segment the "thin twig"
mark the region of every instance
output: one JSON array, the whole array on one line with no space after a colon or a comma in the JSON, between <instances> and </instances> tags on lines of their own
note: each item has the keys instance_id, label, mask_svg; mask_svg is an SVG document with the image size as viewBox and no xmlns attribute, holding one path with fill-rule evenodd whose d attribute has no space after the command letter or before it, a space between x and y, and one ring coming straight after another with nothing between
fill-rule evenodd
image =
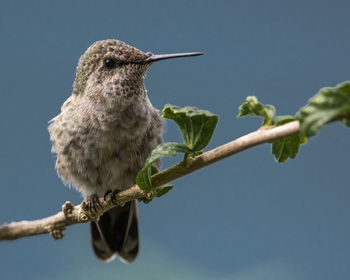
<instances>
[{"instance_id":1,"label":"thin twig","mask_svg":"<svg viewBox=\"0 0 350 280\"><path fill-rule=\"evenodd\" d=\"M155 188L159 187L174 180L232 155L243 151L252 147L298 133L300 129L298 121L294 121L284 125L272 128L262 128L200 155L182 162L152 176L152 183ZM62 207L63 210L52 216L38 220L14 222L0 226L0 241L7 240L13 240L30 236L50 233L56 239L61 239L63 236L63 230L68 226L79 223L83 223L97 220L100 215L115 206L112 202L111 197L107 197L106 201L100 197L100 203L102 207L97 209L97 211L90 212L87 208L85 199L81 204L74 206L68 201ZM136 184L118 193L115 197L118 205L142 197L148 197L149 193L142 191Z\"/></svg>"}]
</instances>

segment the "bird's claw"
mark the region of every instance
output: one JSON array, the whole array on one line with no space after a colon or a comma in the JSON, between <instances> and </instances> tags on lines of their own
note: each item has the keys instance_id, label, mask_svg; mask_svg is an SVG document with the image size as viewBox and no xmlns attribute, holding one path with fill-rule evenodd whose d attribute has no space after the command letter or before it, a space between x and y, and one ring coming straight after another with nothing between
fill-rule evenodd
<instances>
[{"instance_id":1,"label":"bird's claw","mask_svg":"<svg viewBox=\"0 0 350 280\"><path fill-rule=\"evenodd\" d=\"M98 207L102 208L102 206L99 201L99 197L95 194L91 195L90 195L88 199L88 208L91 213L93 211L91 210L97 211L96 208L96 206L100 206Z\"/></svg>"},{"instance_id":2,"label":"bird's claw","mask_svg":"<svg viewBox=\"0 0 350 280\"><path fill-rule=\"evenodd\" d=\"M112 198L111 199L114 204L117 204L117 201L115 197L120 191L118 190L114 190L112 193Z\"/></svg>"},{"instance_id":3,"label":"bird's claw","mask_svg":"<svg viewBox=\"0 0 350 280\"><path fill-rule=\"evenodd\" d=\"M107 198L110 194L110 199L113 204L117 205L117 201L115 197L120 191L121 190L107 190L105 194L104 195L104 201L107 201Z\"/></svg>"},{"instance_id":4,"label":"bird's claw","mask_svg":"<svg viewBox=\"0 0 350 280\"><path fill-rule=\"evenodd\" d=\"M112 193L111 200L113 204L117 205L117 201L115 197L116 197L116 195L121 191L117 190L114 190Z\"/></svg>"},{"instance_id":5,"label":"bird's claw","mask_svg":"<svg viewBox=\"0 0 350 280\"><path fill-rule=\"evenodd\" d=\"M104 199L105 203L107 200L107 196L111 194L112 192L112 190L107 190L105 194L104 195Z\"/></svg>"}]
</instances>

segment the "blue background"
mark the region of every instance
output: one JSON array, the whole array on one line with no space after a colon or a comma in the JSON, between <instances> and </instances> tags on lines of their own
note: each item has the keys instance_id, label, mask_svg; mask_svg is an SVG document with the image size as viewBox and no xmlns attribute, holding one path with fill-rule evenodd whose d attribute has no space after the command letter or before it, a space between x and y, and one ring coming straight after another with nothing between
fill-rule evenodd
<instances>
[{"instance_id":1,"label":"blue background","mask_svg":"<svg viewBox=\"0 0 350 280\"><path fill-rule=\"evenodd\" d=\"M220 119L216 132L208 148L216 147L258 128L262 120L255 118L236 119L238 107L248 95L256 95L262 102L275 105L279 114L295 114L321 87L332 86L349 79L350 46L349 31L350 19L349 14L350 2L345 0L188 1L184 0L170 1L18 1L0 0L0 172L1 178L0 223L45 217L58 212L65 201L81 202L80 194L64 186L56 174L46 122L59 113L61 105L71 93L78 58L90 44L97 40L112 38L120 39L142 50L157 53L204 51L206 56L163 61L155 64L149 69L145 83L153 105L160 109L167 103L183 106L193 105L218 114ZM91 250L87 223L67 228L64 240L55 241L49 236L38 236L0 244L0 279L111 279L230 279L350 279L350 241L349 140L349 130L339 124L331 124L304 146L296 159L280 165L274 161L268 144L256 147L173 182L176 187L166 196L140 207L141 252L134 264L126 265L116 261L106 264L96 260ZM179 131L173 123L167 122L165 141L182 141ZM163 167L169 166L176 160L165 160Z\"/></svg>"}]
</instances>

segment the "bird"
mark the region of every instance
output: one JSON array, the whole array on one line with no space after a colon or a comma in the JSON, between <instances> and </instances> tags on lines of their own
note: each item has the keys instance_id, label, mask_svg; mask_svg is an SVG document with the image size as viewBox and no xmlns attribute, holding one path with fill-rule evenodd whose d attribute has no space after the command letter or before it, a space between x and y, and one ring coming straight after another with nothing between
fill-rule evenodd
<instances>
[{"instance_id":1,"label":"bird","mask_svg":"<svg viewBox=\"0 0 350 280\"><path fill-rule=\"evenodd\" d=\"M59 176L66 185L72 186L82 194L87 199L90 210L95 209L98 199L110 193L116 193L135 183L137 174L142 168L148 156L155 147L162 142L163 122L157 109L152 106L144 85L145 74L150 65L157 61L172 58L201 55L201 52L165 54L155 55L150 52L144 52L119 40L109 39L93 43L79 59L72 94L63 104L60 113L50 121L48 128L52 145L52 152L56 154L56 169ZM136 201L131 201L121 205L117 205L100 216L98 220L90 223L90 228L93 251L99 260L110 261L116 256L126 263L132 262L137 256L139 249L138 215Z\"/></svg>"}]
</instances>

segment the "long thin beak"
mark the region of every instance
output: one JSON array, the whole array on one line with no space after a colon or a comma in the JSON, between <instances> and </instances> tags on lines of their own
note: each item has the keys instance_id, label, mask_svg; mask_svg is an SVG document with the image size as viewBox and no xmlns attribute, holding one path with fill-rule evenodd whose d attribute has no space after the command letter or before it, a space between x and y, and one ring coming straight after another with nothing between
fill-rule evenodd
<instances>
[{"instance_id":1,"label":"long thin beak","mask_svg":"<svg viewBox=\"0 0 350 280\"><path fill-rule=\"evenodd\" d=\"M195 56L202 55L205 53L201 52L192 52L188 53L184 53L166 54L154 55L152 54L146 59L141 62L145 63L149 63L160 60L175 58L182 57Z\"/></svg>"}]
</instances>

